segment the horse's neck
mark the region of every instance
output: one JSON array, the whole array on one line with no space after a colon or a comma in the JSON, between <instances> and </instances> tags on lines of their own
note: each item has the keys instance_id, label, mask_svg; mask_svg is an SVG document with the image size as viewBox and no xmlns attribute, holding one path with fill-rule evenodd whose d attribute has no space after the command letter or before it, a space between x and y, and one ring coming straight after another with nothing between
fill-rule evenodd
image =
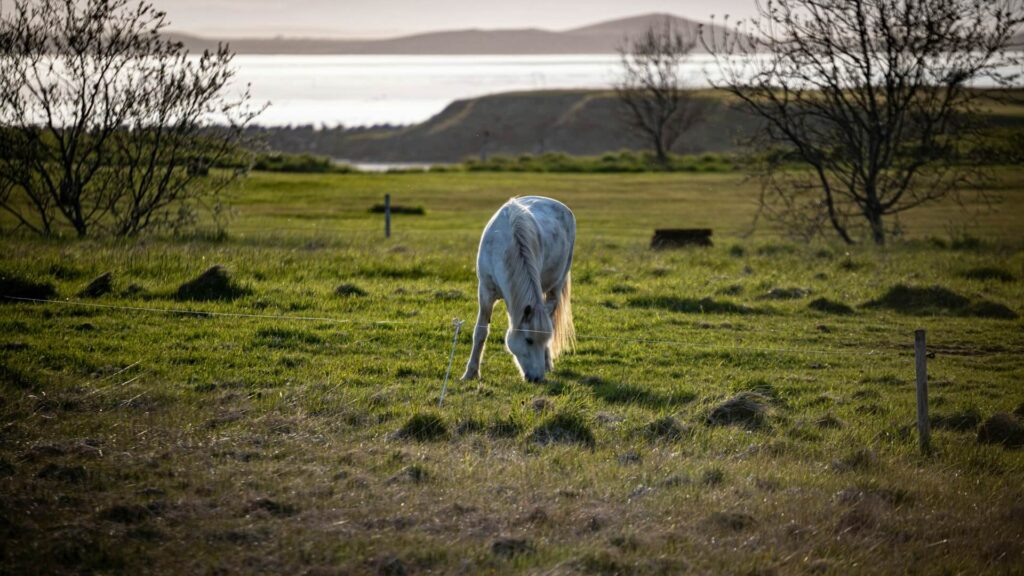
<instances>
[{"instance_id":1,"label":"horse's neck","mask_svg":"<svg viewBox=\"0 0 1024 576\"><path fill-rule=\"evenodd\" d=\"M506 296L506 304L510 312L521 318L526 306L533 306L538 313L543 303L542 289L540 283L540 271L541 270L539 236L535 223L524 210L514 214L510 219L512 234L512 243L506 257L506 265L508 270L509 292Z\"/></svg>"},{"instance_id":2,"label":"horse's neck","mask_svg":"<svg viewBox=\"0 0 1024 576\"><path fill-rule=\"evenodd\" d=\"M517 319L521 318L526 306L531 306L537 311L543 306L543 299L539 279L529 273L529 268L525 266L518 268L509 269L508 280L509 285L506 297L506 307Z\"/></svg>"}]
</instances>

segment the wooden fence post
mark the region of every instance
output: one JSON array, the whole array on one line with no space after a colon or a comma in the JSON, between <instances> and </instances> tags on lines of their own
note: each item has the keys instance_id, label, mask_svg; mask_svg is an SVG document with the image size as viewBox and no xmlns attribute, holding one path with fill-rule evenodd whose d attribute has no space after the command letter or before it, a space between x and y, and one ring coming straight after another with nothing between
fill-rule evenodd
<instances>
[{"instance_id":1,"label":"wooden fence post","mask_svg":"<svg viewBox=\"0 0 1024 576\"><path fill-rule=\"evenodd\" d=\"M385 216L385 237L390 239L391 233L391 199L390 194L385 194L384 210Z\"/></svg>"},{"instance_id":2,"label":"wooden fence post","mask_svg":"<svg viewBox=\"0 0 1024 576\"><path fill-rule=\"evenodd\" d=\"M930 452L930 423L928 413L928 401L926 335L925 330L919 328L915 333L915 359L917 403L917 422L921 451L926 454Z\"/></svg>"}]
</instances>

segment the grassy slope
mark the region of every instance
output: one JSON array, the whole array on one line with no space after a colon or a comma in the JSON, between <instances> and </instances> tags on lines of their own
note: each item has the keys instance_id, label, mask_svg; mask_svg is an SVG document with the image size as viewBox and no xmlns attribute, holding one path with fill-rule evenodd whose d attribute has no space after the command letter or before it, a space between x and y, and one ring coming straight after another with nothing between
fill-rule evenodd
<instances>
[{"instance_id":1,"label":"grassy slope","mask_svg":"<svg viewBox=\"0 0 1024 576\"><path fill-rule=\"evenodd\" d=\"M561 152L577 155L595 155L627 149L640 150L649 148L646 140L637 136L630 127L614 92L607 90L542 90L502 93L456 101L435 116L419 124L398 128L348 132L340 130L313 130L309 127L269 129L264 135L271 149L289 152L312 153L358 161L381 162L459 162L480 157L482 150L488 157ZM673 150L678 153L731 152L761 124L756 118L736 107L737 99L718 90L695 90L692 95L709 105L702 122L693 127L675 143ZM1015 101L985 103L984 112L994 127L1020 131L1024 110L1017 91Z\"/></svg>"},{"instance_id":2,"label":"grassy slope","mask_svg":"<svg viewBox=\"0 0 1024 576\"><path fill-rule=\"evenodd\" d=\"M116 291L96 303L357 320L390 319L401 323L380 325L245 318L172 316L58 305L6 304L0 317L3 391L0 412L0 550L4 571L104 571L334 573L553 571L557 573L801 572L1013 572L1024 562L1024 461L1020 452L976 444L973 432L935 431L935 456L918 456L913 423L912 330L924 326L937 356L929 362L935 413L1010 411L1024 400L1021 321L910 315L866 308L846 317L808 311L806 302L820 295L855 306L877 297L892 284L937 285L1024 311L1024 258L1019 239L1024 203L1019 171L1005 171L1001 180L1006 202L970 230L987 241L977 250L952 251L916 239L890 248L791 245L766 235L740 240L753 212L753 187L731 174L582 176L449 174L316 176L255 174L239 193L236 230L227 242L151 240L127 247L91 242L53 243L7 238L0 270L54 283L68 297L102 271L114 271ZM519 193L552 194L574 207L580 228L574 275L579 351L563 359L547 385L523 384L499 343L506 321L497 313L481 384L452 384L445 409L434 409L451 341L450 318L473 319L474 247L485 220L506 197ZM216 262L224 265L253 293L228 303L181 303L171 299L176 286ZM772 398L767 426L754 430L704 424L712 405L744 389ZM714 226L718 245L713 249L655 252L645 249L653 226ZM595 435L594 446L534 444L529 434L557 413L577 417ZM382 241L379 216L365 211L389 191L397 204L425 205L427 217L396 217L394 239ZM413 414L437 413L447 427L448 438L422 442L393 436ZM903 222L913 237L944 236L952 207L925 209ZM667 415L687 429L678 440L651 440L642 430ZM1011 282L968 280L962 272L981 266L997 267L1017 277ZM809 288L810 298L764 300L768 289ZM343 281L366 290L365 298L332 295ZM457 373L469 352L464 333L455 359ZM705 313L674 311L704 297Z\"/></svg>"}]
</instances>

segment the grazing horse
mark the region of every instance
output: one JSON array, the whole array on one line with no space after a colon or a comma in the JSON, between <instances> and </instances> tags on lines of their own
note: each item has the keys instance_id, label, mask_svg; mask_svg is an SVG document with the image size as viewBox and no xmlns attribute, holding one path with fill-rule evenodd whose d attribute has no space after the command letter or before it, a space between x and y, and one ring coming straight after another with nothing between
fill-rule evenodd
<instances>
[{"instance_id":1,"label":"grazing horse","mask_svg":"<svg viewBox=\"0 0 1024 576\"><path fill-rule=\"evenodd\" d=\"M575 237L575 217L563 203L544 197L528 196L511 199L494 214L482 234L477 259L478 292L479 310L473 337L473 347L462 380L477 378L494 305L499 298L505 301L509 322L505 343L523 377L534 382L543 380L545 372L553 369L553 363L563 351L570 351L575 345L571 303L571 267Z\"/></svg>"}]
</instances>

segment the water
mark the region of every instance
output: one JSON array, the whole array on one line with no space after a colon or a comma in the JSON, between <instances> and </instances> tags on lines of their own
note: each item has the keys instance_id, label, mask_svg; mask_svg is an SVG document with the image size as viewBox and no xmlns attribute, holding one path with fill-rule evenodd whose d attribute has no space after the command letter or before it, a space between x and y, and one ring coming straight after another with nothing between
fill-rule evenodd
<instances>
[{"instance_id":1,"label":"water","mask_svg":"<svg viewBox=\"0 0 1024 576\"><path fill-rule=\"evenodd\" d=\"M257 120L264 125L313 124L356 126L382 123L403 124L422 122L437 113L454 100L507 91L572 88L608 88L616 81L619 71L618 55L463 56L390 56L358 55L354 56L240 55L234 59L238 82L250 83L255 102L270 100L271 105Z\"/></svg>"},{"instance_id":2,"label":"water","mask_svg":"<svg viewBox=\"0 0 1024 576\"><path fill-rule=\"evenodd\" d=\"M312 124L318 126L362 126L385 123L408 124L425 121L454 100L510 91L583 88L611 88L622 74L619 56L615 54L591 55L468 55L449 56L427 55L238 55L234 61L238 83L250 83L255 102L271 101L271 106L256 120L259 124L271 126ZM716 77L712 56L696 53L681 67L681 77L692 87L708 87L706 73ZM988 86L992 83L982 79L973 83L978 86Z\"/></svg>"}]
</instances>

